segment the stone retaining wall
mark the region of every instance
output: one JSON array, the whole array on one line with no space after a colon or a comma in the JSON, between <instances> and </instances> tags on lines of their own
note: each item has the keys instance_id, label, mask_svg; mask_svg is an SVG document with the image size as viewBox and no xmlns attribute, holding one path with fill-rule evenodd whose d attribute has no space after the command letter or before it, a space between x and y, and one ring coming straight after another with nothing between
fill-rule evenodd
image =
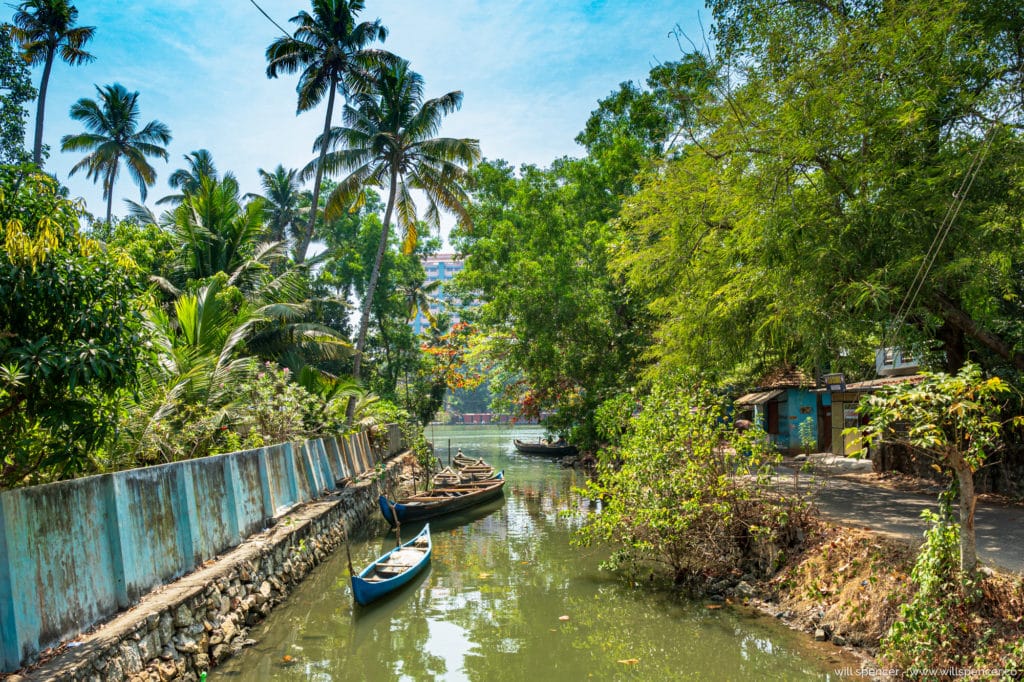
<instances>
[{"instance_id":1,"label":"stone retaining wall","mask_svg":"<svg viewBox=\"0 0 1024 682\"><path fill-rule=\"evenodd\" d=\"M199 675L253 642L247 637L248 629L265 618L309 572L342 543L346 529L356 532L375 511L382 482L364 480L307 504L280 520L275 527L256 535L211 564L144 597L138 605L70 645L63 645L63 652L31 672L14 675L6 681L53 680L64 682L165 682L172 680L197 681ZM388 462L383 485L392 484L411 461L407 454Z\"/></svg>"}]
</instances>

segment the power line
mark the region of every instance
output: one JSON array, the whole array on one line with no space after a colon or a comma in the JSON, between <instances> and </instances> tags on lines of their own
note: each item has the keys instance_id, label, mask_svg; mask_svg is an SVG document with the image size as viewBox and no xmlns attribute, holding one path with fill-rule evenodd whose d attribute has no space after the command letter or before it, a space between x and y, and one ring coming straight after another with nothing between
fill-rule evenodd
<instances>
[{"instance_id":1,"label":"power line","mask_svg":"<svg viewBox=\"0 0 1024 682\"><path fill-rule=\"evenodd\" d=\"M283 33L290 38L292 37L290 33L282 27L261 7L257 4L255 0L250 0L251 4L258 9L261 14L277 28Z\"/></svg>"},{"instance_id":2,"label":"power line","mask_svg":"<svg viewBox=\"0 0 1024 682\"><path fill-rule=\"evenodd\" d=\"M918 296L959 213L983 163L994 134L996 124L993 120L986 134L982 144L976 152L957 190L953 195L954 199L949 206L912 282L910 287L905 295L890 327L889 339L883 339L883 347L897 334Z\"/></svg>"}]
</instances>

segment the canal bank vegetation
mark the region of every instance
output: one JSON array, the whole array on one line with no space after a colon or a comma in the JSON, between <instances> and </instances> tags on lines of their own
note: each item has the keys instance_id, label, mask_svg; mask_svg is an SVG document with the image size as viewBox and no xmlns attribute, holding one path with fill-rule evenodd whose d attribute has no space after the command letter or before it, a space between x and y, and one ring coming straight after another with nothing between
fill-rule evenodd
<instances>
[{"instance_id":1,"label":"canal bank vegetation","mask_svg":"<svg viewBox=\"0 0 1024 682\"><path fill-rule=\"evenodd\" d=\"M965 582L959 571L957 525L948 519L933 526L920 547L872 532L849 527L816 524L802 547L773 578L759 585L749 603L795 628L839 646L854 646L877 659L878 663L908 671L914 669L991 669L1004 671L981 679L1012 680L1024 661L1021 609L1024 604L1024 582L1019 575L1001 574L986 570ZM949 679L939 673L920 679Z\"/></svg>"},{"instance_id":2,"label":"canal bank vegetation","mask_svg":"<svg viewBox=\"0 0 1024 682\"><path fill-rule=\"evenodd\" d=\"M735 431L727 415L725 399L704 386L673 377L655 384L639 401L639 411L622 424L622 416L602 411L600 423L605 435L621 434L613 446L600 451L597 476L580 492L603 503L601 513L591 516L575 540L583 545L598 541L608 543L615 549L606 566L627 571L635 577L660 577L663 568L674 583L698 592L723 592L743 579L766 578L774 573L803 538L810 519L808 500L798 491L783 491L768 485L780 457L766 446L760 430Z\"/></svg>"},{"instance_id":3,"label":"canal bank vegetation","mask_svg":"<svg viewBox=\"0 0 1024 682\"><path fill-rule=\"evenodd\" d=\"M887 665L903 669L948 668L1020 670L1024 643L1024 580L1020 576L962 569L962 531L953 510L958 498L955 478L943 497L939 514L926 513L930 526L920 547L855 528L833 526L819 520L804 490L789 482L780 486L776 469L781 457L769 450L757 429L736 431L720 394L678 377L666 377L642 397L613 402L597 413L601 432L613 444L601 451L596 476L579 492L601 502L600 512L590 515L573 541L579 544L607 543L613 551L605 566L635 583L669 584L717 602L750 603L825 642L861 648ZM960 433L964 443L984 440L985 419ZM949 424L931 424L919 418L906 425L910 432L924 433ZM980 405L963 403L958 414L967 418ZM970 385L970 369L959 380ZM1014 679L1009 671L994 679ZM985 399L985 387L973 398Z\"/></svg>"}]
</instances>

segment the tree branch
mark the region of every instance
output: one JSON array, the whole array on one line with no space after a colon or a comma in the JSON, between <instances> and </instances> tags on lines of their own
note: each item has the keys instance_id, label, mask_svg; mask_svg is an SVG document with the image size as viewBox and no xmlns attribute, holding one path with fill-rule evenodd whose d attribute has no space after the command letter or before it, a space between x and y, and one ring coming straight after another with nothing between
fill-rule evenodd
<instances>
[{"instance_id":1,"label":"tree branch","mask_svg":"<svg viewBox=\"0 0 1024 682\"><path fill-rule=\"evenodd\" d=\"M935 292L934 296L944 320L970 337L975 339L987 348L1001 357L1013 363L1016 369L1024 371L1024 353L1016 351L998 336L980 326L950 298L941 292Z\"/></svg>"}]
</instances>

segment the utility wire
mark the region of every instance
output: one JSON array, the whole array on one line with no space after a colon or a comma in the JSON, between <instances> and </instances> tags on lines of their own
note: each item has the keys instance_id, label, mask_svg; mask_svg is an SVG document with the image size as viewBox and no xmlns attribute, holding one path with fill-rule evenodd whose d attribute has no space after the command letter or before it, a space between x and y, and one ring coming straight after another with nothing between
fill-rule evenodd
<instances>
[{"instance_id":1,"label":"utility wire","mask_svg":"<svg viewBox=\"0 0 1024 682\"><path fill-rule=\"evenodd\" d=\"M261 7L257 4L255 0L250 0L251 4L258 9L261 14L277 28L283 33L290 38L293 37L289 32L282 27Z\"/></svg>"},{"instance_id":2,"label":"utility wire","mask_svg":"<svg viewBox=\"0 0 1024 682\"><path fill-rule=\"evenodd\" d=\"M954 199L949 206L912 282L893 320L888 339L883 343L883 347L888 345L887 341L894 337L910 312L918 296L959 213L982 165L994 135L996 123L992 122L982 144L973 157L957 190L953 195Z\"/></svg>"}]
</instances>

